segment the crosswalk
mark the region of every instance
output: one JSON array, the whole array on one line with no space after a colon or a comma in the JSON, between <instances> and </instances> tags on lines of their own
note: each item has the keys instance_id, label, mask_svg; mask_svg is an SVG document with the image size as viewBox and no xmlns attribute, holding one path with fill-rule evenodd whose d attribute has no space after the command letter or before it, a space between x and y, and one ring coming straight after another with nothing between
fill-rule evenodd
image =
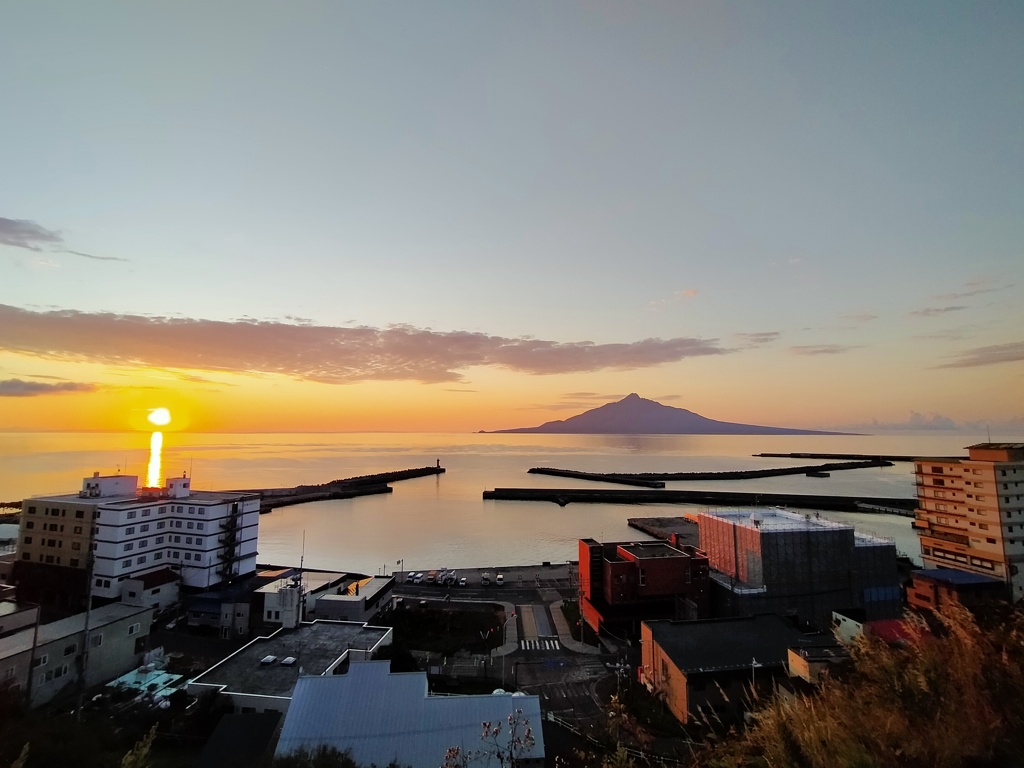
<instances>
[{"instance_id":1,"label":"crosswalk","mask_svg":"<svg viewBox=\"0 0 1024 768\"><path fill-rule=\"evenodd\" d=\"M560 642L555 638L539 638L537 639L528 639L520 641L520 649L526 651L537 651L542 650L555 651L560 649Z\"/></svg>"}]
</instances>

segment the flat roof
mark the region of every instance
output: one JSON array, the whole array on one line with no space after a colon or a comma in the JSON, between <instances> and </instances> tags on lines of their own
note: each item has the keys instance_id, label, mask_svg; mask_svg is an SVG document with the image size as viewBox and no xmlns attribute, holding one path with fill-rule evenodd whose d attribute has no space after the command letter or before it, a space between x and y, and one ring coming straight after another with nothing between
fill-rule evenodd
<instances>
[{"instance_id":1,"label":"flat roof","mask_svg":"<svg viewBox=\"0 0 1024 768\"><path fill-rule=\"evenodd\" d=\"M225 693L235 693L290 697L300 675L322 675L351 649L368 650L373 648L391 632L390 627L374 627L363 623L317 620L292 630L282 628L269 636L256 639L193 679L189 683L222 687ZM295 658L295 663L289 666L280 664L285 658ZM260 661L269 656L275 657L275 662L265 665Z\"/></svg>"},{"instance_id":2,"label":"flat roof","mask_svg":"<svg viewBox=\"0 0 1024 768\"><path fill-rule=\"evenodd\" d=\"M1024 449L1024 443L1016 442L1003 442L999 443L993 442L984 442L965 447L969 449L1014 450L1020 450Z\"/></svg>"},{"instance_id":3,"label":"flat roof","mask_svg":"<svg viewBox=\"0 0 1024 768\"><path fill-rule=\"evenodd\" d=\"M772 614L760 614L746 617L690 621L649 621L643 622L650 628L653 639L683 672L694 673L743 669L749 670L754 662L761 666L781 666L787 662L789 648L796 645L803 633L779 616Z\"/></svg>"},{"instance_id":4,"label":"flat roof","mask_svg":"<svg viewBox=\"0 0 1024 768\"><path fill-rule=\"evenodd\" d=\"M91 610L89 617L89 631L101 629L107 625L137 615L154 612L150 607L131 606L121 603L113 603ZM37 647L80 633L85 629L86 612L85 612L48 624L41 624L38 629ZM0 659L13 656L31 649L35 628L31 626L4 638L0 652Z\"/></svg>"},{"instance_id":5,"label":"flat roof","mask_svg":"<svg viewBox=\"0 0 1024 768\"><path fill-rule=\"evenodd\" d=\"M307 592L315 592L333 583L343 581L349 577L348 573L332 572L302 571L301 573L296 570L295 575L301 575L301 583ZM295 583L294 576L283 577L257 588L255 592L266 593L274 593Z\"/></svg>"},{"instance_id":6,"label":"flat roof","mask_svg":"<svg viewBox=\"0 0 1024 768\"><path fill-rule=\"evenodd\" d=\"M82 497L78 492L62 494L51 494L27 497L26 501L48 501L60 503L72 503L100 507L122 507L134 505L147 506L157 503L168 504L196 503L205 504L216 504L246 498L259 498L259 494L224 491L204 491L200 490L191 492L188 496L174 497L159 495L144 495L140 492L127 494L92 497Z\"/></svg>"},{"instance_id":7,"label":"flat roof","mask_svg":"<svg viewBox=\"0 0 1024 768\"><path fill-rule=\"evenodd\" d=\"M637 542L635 543L623 544L617 545L625 551L633 555L638 559L646 559L676 557L686 557L685 553L663 542Z\"/></svg>"},{"instance_id":8,"label":"flat roof","mask_svg":"<svg viewBox=\"0 0 1024 768\"><path fill-rule=\"evenodd\" d=\"M959 586L978 585L1002 585L1006 583L999 579L992 577L967 571L949 568L939 568L935 569L921 569L912 571L910 576L925 578L932 581Z\"/></svg>"},{"instance_id":9,"label":"flat roof","mask_svg":"<svg viewBox=\"0 0 1024 768\"><path fill-rule=\"evenodd\" d=\"M753 511L745 510L728 510L702 511L697 517L709 517L721 519L743 527L758 529L762 531L791 530L854 530L852 525L836 522L807 513L799 514L776 508L758 508Z\"/></svg>"}]
</instances>

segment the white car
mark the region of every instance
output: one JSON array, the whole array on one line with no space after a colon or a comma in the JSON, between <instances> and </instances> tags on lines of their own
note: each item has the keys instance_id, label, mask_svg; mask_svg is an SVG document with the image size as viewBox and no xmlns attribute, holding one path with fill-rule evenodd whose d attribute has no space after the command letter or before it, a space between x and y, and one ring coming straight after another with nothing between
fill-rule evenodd
<instances>
[{"instance_id":1,"label":"white car","mask_svg":"<svg viewBox=\"0 0 1024 768\"><path fill-rule=\"evenodd\" d=\"M418 584L422 583L423 582L424 574L422 573L416 573L414 577L413 578L413 583Z\"/></svg>"},{"instance_id":2,"label":"white car","mask_svg":"<svg viewBox=\"0 0 1024 768\"><path fill-rule=\"evenodd\" d=\"M504 583L504 577L502 573L498 573L496 576L495 582L497 586L502 586Z\"/></svg>"},{"instance_id":3,"label":"white car","mask_svg":"<svg viewBox=\"0 0 1024 768\"><path fill-rule=\"evenodd\" d=\"M460 587L466 587L468 583L468 581L466 577L461 577L458 582Z\"/></svg>"},{"instance_id":4,"label":"white car","mask_svg":"<svg viewBox=\"0 0 1024 768\"><path fill-rule=\"evenodd\" d=\"M405 579L406 583L411 583L415 581L415 576L416 576L415 572L407 572L406 577Z\"/></svg>"}]
</instances>

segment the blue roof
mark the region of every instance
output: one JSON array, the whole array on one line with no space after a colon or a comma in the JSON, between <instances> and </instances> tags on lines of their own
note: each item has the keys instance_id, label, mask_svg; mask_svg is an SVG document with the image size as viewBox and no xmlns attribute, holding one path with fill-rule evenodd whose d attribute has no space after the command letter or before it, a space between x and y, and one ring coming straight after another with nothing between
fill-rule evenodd
<instances>
[{"instance_id":1,"label":"blue roof","mask_svg":"<svg viewBox=\"0 0 1024 768\"><path fill-rule=\"evenodd\" d=\"M913 571L911 575L927 578L931 580L959 586L986 584L1000 584L1005 583L996 578L961 570L948 568L938 568L936 569L923 569Z\"/></svg>"},{"instance_id":2,"label":"blue roof","mask_svg":"<svg viewBox=\"0 0 1024 768\"><path fill-rule=\"evenodd\" d=\"M487 721L503 727L497 743L504 746L509 742L509 717L519 710L520 735L528 725L535 741L534 746L517 754L518 758L544 758L544 748L539 697L511 695L429 696L426 673L391 673L389 661L351 662L348 674L299 677L277 747L277 755L290 753L301 747L313 748L323 744L350 751L356 763L384 765L391 761L414 768L436 768L442 763L449 748L460 747L464 755L492 747L494 742L481 739L483 722ZM497 757L484 755L472 764L481 768L498 768Z\"/></svg>"}]
</instances>

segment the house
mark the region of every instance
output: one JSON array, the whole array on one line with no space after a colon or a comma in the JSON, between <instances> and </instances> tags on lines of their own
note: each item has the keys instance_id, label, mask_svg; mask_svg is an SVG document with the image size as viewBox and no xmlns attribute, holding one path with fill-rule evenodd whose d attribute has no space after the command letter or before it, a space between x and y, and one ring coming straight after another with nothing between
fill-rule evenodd
<instances>
[{"instance_id":1,"label":"house","mask_svg":"<svg viewBox=\"0 0 1024 768\"><path fill-rule=\"evenodd\" d=\"M353 581L342 593L322 595L315 602L315 612L318 618L356 622L369 621L381 610L389 604L395 581L393 576L376 576Z\"/></svg>"},{"instance_id":2,"label":"house","mask_svg":"<svg viewBox=\"0 0 1024 768\"><path fill-rule=\"evenodd\" d=\"M969 608L1005 599L1006 593L1006 583L994 577L952 568L938 568L911 571L911 584L906 588L907 602L910 607L941 612L945 606L955 602Z\"/></svg>"},{"instance_id":3,"label":"house","mask_svg":"<svg viewBox=\"0 0 1024 768\"><path fill-rule=\"evenodd\" d=\"M114 603L50 623L24 627L0 640L0 682L22 691L32 707L39 706L81 683L89 687L107 682L137 666L147 649L154 609Z\"/></svg>"},{"instance_id":4,"label":"house","mask_svg":"<svg viewBox=\"0 0 1024 768\"><path fill-rule=\"evenodd\" d=\"M894 541L857 533L851 525L833 522L817 516L772 509L703 512L697 515L702 550L708 554L714 616L750 615L769 612L793 617L819 629L828 629L834 609L862 608L870 619L896 617L902 612L902 595L897 571Z\"/></svg>"},{"instance_id":5,"label":"house","mask_svg":"<svg viewBox=\"0 0 1024 768\"><path fill-rule=\"evenodd\" d=\"M123 588L122 602L129 605L153 607L158 614L178 602L180 577L178 573L169 567L145 573L139 576L124 579Z\"/></svg>"},{"instance_id":6,"label":"house","mask_svg":"<svg viewBox=\"0 0 1024 768\"><path fill-rule=\"evenodd\" d=\"M789 648L819 640L804 635L791 623L777 615L764 614L746 617L690 621L644 621L641 627L641 667L637 675L648 690L661 698L679 721L685 724L702 713L712 710L734 716L749 708L750 689L770 691L774 677L786 675L789 662Z\"/></svg>"},{"instance_id":7,"label":"house","mask_svg":"<svg viewBox=\"0 0 1024 768\"><path fill-rule=\"evenodd\" d=\"M352 662L346 675L299 678L275 754L282 756L304 747L312 749L324 744L350 753L359 765L386 765L392 763L413 768L436 768L444 762L450 749L458 748L463 757L481 751L470 763L481 768L498 768L503 765L543 766L545 753L539 696L500 694L455 696L431 696L425 672L391 673L389 661ZM499 732L492 737L481 738L483 723L488 723Z\"/></svg>"},{"instance_id":8,"label":"house","mask_svg":"<svg viewBox=\"0 0 1024 768\"><path fill-rule=\"evenodd\" d=\"M1004 583L1006 597L1014 602L1024 597L1024 443L996 443L987 442L968 446L968 456L963 458L915 458L915 476L918 495L918 506L913 524L920 540L922 560L926 569L948 568L993 577Z\"/></svg>"},{"instance_id":9,"label":"house","mask_svg":"<svg viewBox=\"0 0 1024 768\"><path fill-rule=\"evenodd\" d=\"M194 490L188 477L169 478L163 488L139 488L137 476L118 475L102 476L97 473L82 481L82 490L76 494L32 497L23 501L17 554L12 577L23 600L67 608L84 607L89 596L95 606L123 598L126 582L169 567L178 575L182 588L194 591L206 590L242 578L255 571L260 500L258 494Z\"/></svg>"},{"instance_id":10,"label":"house","mask_svg":"<svg viewBox=\"0 0 1024 768\"><path fill-rule=\"evenodd\" d=\"M708 559L702 551L687 545L676 547L661 541L599 543L592 539L579 539L579 579L581 591L581 616L596 632L605 626L617 633L638 634L640 621L647 619L676 618L702 618L707 616L709 576Z\"/></svg>"},{"instance_id":11,"label":"house","mask_svg":"<svg viewBox=\"0 0 1024 768\"><path fill-rule=\"evenodd\" d=\"M376 627L361 623L318 620L301 624L295 629L280 628L269 636L257 638L202 673L188 683L187 692L195 696L214 691L229 699L237 712L284 712L288 710L296 683L303 676L329 676L341 674L351 661L371 658L376 651L392 643L392 628Z\"/></svg>"}]
</instances>

